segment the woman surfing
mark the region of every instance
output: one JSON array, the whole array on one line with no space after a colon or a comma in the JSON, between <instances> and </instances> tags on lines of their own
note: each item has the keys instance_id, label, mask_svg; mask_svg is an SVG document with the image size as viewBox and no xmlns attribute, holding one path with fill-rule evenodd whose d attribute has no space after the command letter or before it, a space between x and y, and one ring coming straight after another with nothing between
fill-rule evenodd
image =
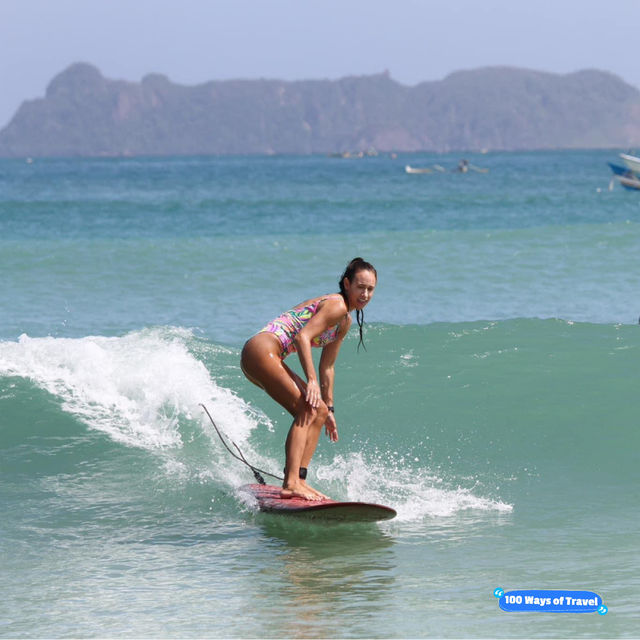
<instances>
[{"instance_id":1,"label":"woman surfing","mask_svg":"<svg viewBox=\"0 0 640 640\"><path fill-rule=\"evenodd\" d=\"M332 442L339 440L333 400L335 364L340 347L351 325L350 312L355 310L360 333L360 346L363 342L363 310L373 295L377 282L377 273L374 266L360 258L355 258L347 266L339 282L340 292L312 298L301 303L279 316L246 342L241 355L241 368L248 380L265 390L269 395L292 415L294 419L285 443L286 463L281 498L296 496L309 500L320 500L326 497L306 483L306 471L316 448L322 427ZM297 352L306 381L290 369L284 361L292 352ZM314 366L311 351L312 346L322 348L317 375Z\"/></svg>"}]
</instances>

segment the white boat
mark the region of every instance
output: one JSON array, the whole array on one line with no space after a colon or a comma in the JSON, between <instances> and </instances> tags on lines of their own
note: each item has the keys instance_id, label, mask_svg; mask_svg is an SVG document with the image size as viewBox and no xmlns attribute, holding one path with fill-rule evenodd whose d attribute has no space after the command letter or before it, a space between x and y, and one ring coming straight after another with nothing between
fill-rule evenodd
<instances>
[{"instance_id":1,"label":"white boat","mask_svg":"<svg viewBox=\"0 0 640 640\"><path fill-rule=\"evenodd\" d=\"M405 172L409 174L427 174L432 172L432 169L428 168L416 168L409 166L411 165L406 165L405 168Z\"/></svg>"},{"instance_id":2,"label":"white boat","mask_svg":"<svg viewBox=\"0 0 640 640\"><path fill-rule=\"evenodd\" d=\"M623 161L629 170L635 173L640 174L640 157L634 156L627 154L622 153L618 155Z\"/></svg>"},{"instance_id":3,"label":"white boat","mask_svg":"<svg viewBox=\"0 0 640 640\"><path fill-rule=\"evenodd\" d=\"M488 173L489 169L478 167L470 163L466 160L461 160L457 167L454 169L448 170L444 167L438 164L435 164L430 167L413 167L409 165L405 165L405 172L409 174L426 174L433 173L434 171L442 173L467 173L470 171L481 173Z\"/></svg>"}]
</instances>

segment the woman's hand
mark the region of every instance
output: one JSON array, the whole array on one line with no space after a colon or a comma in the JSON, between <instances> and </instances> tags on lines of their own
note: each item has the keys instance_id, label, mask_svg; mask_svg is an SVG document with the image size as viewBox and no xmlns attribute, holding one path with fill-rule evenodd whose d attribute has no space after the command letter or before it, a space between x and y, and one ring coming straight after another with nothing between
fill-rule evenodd
<instances>
[{"instance_id":1,"label":"woman's hand","mask_svg":"<svg viewBox=\"0 0 640 640\"><path fill-rule=\"evenodd\" d=\"M320 388L318 383L314 378L307 383L305 399L308 404L314 409L318 407L321 399L321 393Z\"/></svg>"},{"instance_id":2,"label":"woman's hand","mask_svg":"<svg viewBox=\"0 0 640 640\"><path fill-rule=\"evenodd\" d=\"M325 432L327 436L331 442L338 442L338 435L337 424L334 413L330 412L325 423Z\"/></svg>"}]
</instances>

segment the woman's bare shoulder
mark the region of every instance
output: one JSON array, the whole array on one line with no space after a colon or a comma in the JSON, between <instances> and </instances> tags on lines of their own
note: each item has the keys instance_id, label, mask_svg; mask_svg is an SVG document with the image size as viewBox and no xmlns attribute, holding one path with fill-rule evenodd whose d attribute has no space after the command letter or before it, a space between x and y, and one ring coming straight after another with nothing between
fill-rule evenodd
<instances>
[{"instance_id":1,"label":"woman's bare shoulder","mask_svg":"<svg viewBox=\"0 0 640 640\"><path fill-rule=\"evenodd\" d=\"M333 316L337 316L341 317L348 314L348 308L341 294L331 294L319 297L320 303L317 309L327 312Z\"/></svg>"}]
</instances>

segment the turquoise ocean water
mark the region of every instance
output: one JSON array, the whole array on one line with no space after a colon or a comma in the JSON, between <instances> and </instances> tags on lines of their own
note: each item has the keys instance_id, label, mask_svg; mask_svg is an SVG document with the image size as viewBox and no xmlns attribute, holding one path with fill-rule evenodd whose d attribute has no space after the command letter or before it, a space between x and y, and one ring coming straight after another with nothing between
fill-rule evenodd
<instances>
[{"instance_id":1,"label":"turquoise ocean water","mask_svg":"<svg viewBox=\"0 0 640 640\"><path fill-rule=\"evenodd\" d=\"M640 199L636 193L608 189L607 151L492 153L468 158L489 173L406 175L403 165L455 167L460 156L419 154L349 160L320 157L266 157L0 161L0 637L637 637L640 628L639 441L638 428ZM338 358L335 400L341 441L322 439L309 473L315 485L336 498L382 502L398 509L397 519L376 525L326 525L261 514L236 489L253 478L223 450L198 404L204 403L249 459L278 474L289 417L241 375L237 356L245 339L284 309L309 296L335 291L345 263L358 254L377 265L380 284L366 312L366 351L356 352L357 338L349 335ZM496 588L594 590L609 608L608 613L504 613L492 593Z\"/></svg>"}]
</instances>

